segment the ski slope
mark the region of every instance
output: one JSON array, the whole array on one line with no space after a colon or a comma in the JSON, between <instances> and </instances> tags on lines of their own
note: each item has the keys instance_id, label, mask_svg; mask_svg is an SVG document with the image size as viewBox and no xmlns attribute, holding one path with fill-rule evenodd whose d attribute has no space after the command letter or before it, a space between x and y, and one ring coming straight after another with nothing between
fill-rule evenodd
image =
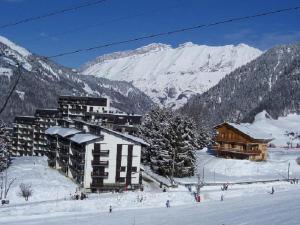
<instances>
[{"instance_id":1,"label":"ski slope","mask_svg":"<svg viewBox=\"0 0 300 225\"><path fill-rule=\"evenodd\" d=\"M155 208L139 209L125 209L119 210L114 208L111 214L108 213L108 204L106 211L93 212L91 213L87 211L64 213L50 213L42 215L34 215L7 217L0 216L0 223L7 225L55 225L59 224L68 225L77 225L81 224L98 225L153 225L181 225L185 224L190 225L272 225L299 225L300 217L299 210L300 212L300 188L292 191L279 192L272 195L264 193L253 196L244 196L232 199L225 199L223 202L219 201L213 201L205 203L193 203L188 205L178 206L172 206L168 209L159 207Z\"/></svg>"}]
</instances>

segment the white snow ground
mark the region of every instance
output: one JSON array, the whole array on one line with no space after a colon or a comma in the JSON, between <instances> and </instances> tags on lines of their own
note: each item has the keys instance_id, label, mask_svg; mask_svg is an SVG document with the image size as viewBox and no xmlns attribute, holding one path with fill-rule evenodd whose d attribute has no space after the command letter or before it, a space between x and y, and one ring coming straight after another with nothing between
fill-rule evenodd
<instances>
[{"instance_id":1,"label":"white snow ground","mask_svg":"<svg viewBox=\"0 0 300 225\"><path fill-rule=\"evenodd\" d=\"M300 184L291 184L287 182L266 183L239 185L230 185L229 190L225 192L221 191L220 186L206 186L201 189L201 203L196 203L191 193L183 186L163 192L154 182L146 182L144 192L139 191L122 193L90 194L87 200L69 200L69 193L74 193L76 185L71 181L56 171L47 167L46 158L30 157L21 157L14 160L12 165L9 169L10 176L18 179L9 195L10 205L0 207L0 224L8 225L13 224L36 225L41 224L45 225L56 224L73 225L86 223L107 225L112 224L145 224L149 225L164 224L168 225L197 224L226 224L235 224L292 225L299 225L300 217L299 211L300 189ZM300 155L300 151L294 150L276 149L270 151L270 160L260 164L243 160L230 160L213 158L206 151L199 152L198 156L205 165L206 180L211 179L208 171L212 172L212 168L219 167L217 180L235 181L248 176L254 180L257 175L257 167L264 178L268 178L277 173L275 169L279 170L281 164L287 166L288 162L292 162ZM27 202L18 196L18 186L20 182L31 183L34 190L32 198ZM300 174L300 166L291 163L291 172L294 176ZM165 209L165 203L169 199L171 203L171 209ZM272 185L275 189L275 195L269 195ZM108 209L111 204L113 208L113 214L108 214ZM220 196L224 194L224 201L220 202ZM221 168L229 168L226 172ZM199 165L199 169L203 168Z\"/></svg>"},{"instance_id":2,"label":"white snow ground","mask_svg":"<svg viewBox=\"0 0 300 225\"><path fill-rule=\"evenodd\" d=\"M25 199L19 196L19 186L21 183L30 184L32 185L33 193L32 197L29 200L29 202L43 201L61 199L67 197L69 197L70 193L74 193L76 189L77 185L70 180L64 176L60 175L58 171L50 168L48 166L46 157L18 157L13 160L12 164L8 170L8 174L9 180L16 178L15 182L14 182L8 195L8 200L9 198L11 204L16 204L25 203Z\"/></svg>"},{"instance_id":3,"label":"white snow ground","mask_svg":"<svg viewBox=\"0 0 300 225\"><path fill-rule=\"evenodd\" d=\"M205 149L198 151L197 155L198 169L198 173L202 178L204 169L204 178L205 182L242 182L270 180L287 179L288 164L290 163L290 178L300 178L300 165L296 164L296 160L300 155L300 149L268 148L268 157L267 161L259 162L255 162L247 160L225 159L216 157L212 155ZM177 178L176 180L183 183L197 183L197 176L188 178Z\"/></svg>"},{"instance_id":4,"label":"white snow ground","mask_svg":"<svg viewBox=\"0 0 300 225\"><path fill-rule=\"evenodd\" d=\"M284 117L280 117L276 120L271 118L265 111L262 112L256 115L254 122L251 124L245 124L247 125L253 130L262 131L264 132L272 135L274 139L271 143L278 147L283 147L287 146L287 142L291 142L294 147L298 144L300 145L300 139L294 138L291 136L286 135L286 133L293 132L296 134L300 135L300 115L294 114L288 114L288 115Z\"/></svg>"},{"instance_id":5,"label":"white snow ground","mask_svg":"<svg viewBox=\"0 0 300 225\"><path fill-rule=\"evenodd\" d=\"M106 205L106 210L102 211L100 210L92 212L90 211L93 207L79 211L65 212L58 213L50 210L47 214L39 215L35 215L28 213L23 213L26 215L3 216L3 208L1 211L0 223L7 225L55 225L59 224L68 225L77 225L81 224L98 225L131 225L135 224L144 225L181 225L185 224L190 225L256 225L299 225L300 217L299 211L300 209L300 190L298 185L298 189L290 190L276 191L274 195L263 192L252 196L246 195L230 199L225 198L224 202L218 201L214 201L199 203L191 203L187 205L177 206L172 206L168 209L159 205L154 208L140 209L130 209L130 207L123 209L113 206L113 211L111 214L107 213L109 205ZM86 201L78 201L77 206L82 204ZM162 201L162 199L157 200Z\"/></svg>"}]
</instances>

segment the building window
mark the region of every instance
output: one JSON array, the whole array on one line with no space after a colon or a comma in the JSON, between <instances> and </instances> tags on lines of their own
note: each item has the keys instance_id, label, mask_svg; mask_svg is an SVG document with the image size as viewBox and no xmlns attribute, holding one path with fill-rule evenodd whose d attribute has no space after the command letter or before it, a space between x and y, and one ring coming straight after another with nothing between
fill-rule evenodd
<instances>
[{"instance_id":1,"label":"building window","mask_svg":"<svg viewBox=\"0 0 300 225\"><path fill-rule=\"evenodd\" d=\"M123 165L120 169L121 172L125 172L126 171L126 167L124 166Z\"/></svg>"},{"instance_id":2,"label":"building window","mask_svg":"<svg viewBox=\"0 0 300 225\"><path fill-rule=\"evenodd\" d=\"M132 172L137 172L137 167L132 167Z\"/></svg>"}]
</instances>

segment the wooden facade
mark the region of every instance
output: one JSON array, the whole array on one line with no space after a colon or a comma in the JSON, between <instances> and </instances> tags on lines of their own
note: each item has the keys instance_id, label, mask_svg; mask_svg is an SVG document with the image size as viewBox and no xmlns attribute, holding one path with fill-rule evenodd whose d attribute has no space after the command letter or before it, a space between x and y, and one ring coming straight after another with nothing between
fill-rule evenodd
<instances>
[{"instance_id":1,"label":"wooden facade","mask_svg":"<svg viewBox=\"0 0 300 225\"><path fill-rule=\"evenodd\" d=\"M262 161L267 159L267 144L272 140L250 135L250 134L239 129L239 125L235 126L234 124L228 123L223 123L215 127L216 135L214 139L215 143L212 149L218 157L230 158L239 159L246 159L254 161Z\"/></svg>"}]
</instances>

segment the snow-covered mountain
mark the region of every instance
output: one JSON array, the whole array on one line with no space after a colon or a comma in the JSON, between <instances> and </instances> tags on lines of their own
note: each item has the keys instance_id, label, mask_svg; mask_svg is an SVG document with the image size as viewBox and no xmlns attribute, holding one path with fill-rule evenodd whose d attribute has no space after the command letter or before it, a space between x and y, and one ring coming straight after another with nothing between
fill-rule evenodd
<instances>
[{"instance_id":1,"label":"snow-covered mountain","mask_svg":"<svg viewBox=\"0 0 300 225\"><path fill-rule=\"evenodd\" d=\"M297 43L277 46L267 51L256 59L232 72L225 77L215 86L201 95L196 95L189 99L187 103L181 108L181 112L189 116L193 117L197 124L205 124L211 127L224 121L237 122L252 122L257 114L265 110L275 119L282 116L286 116L292 113L300 114L300 42Z\"/></svg>"},{"instance_id":2,"label":"snow-covered mountain","mask_svg":"<svg viewBox=\"0 0 300 225\"><path fill-rule=\"evenodd\" d=\"M39 107L48 108L56 107L58 95L63 95L98 96L107 97L111 98L112 106L121 110L128 112L144 113L150 109L153 103L148 96L128 82L122 81L113 81L103 78L99 78L92 76L80 75L74 70L65 67L37 55L31 53L25 49L15 44L6 38L0 36L0 106L4 104L4 98L9 92L18 75L17 70L17 64L22 65L21 70L22 76L18 85L1 117L1 118L11 122L16 115L28 115L33 114L34 110Z\"/></svg>"},{"instance_id":3,"label":"snow-covered mountain","mask_svg":"<svg viewBox=\"0 0 300 225\"><path fill-rule=\"evenodd\" d=\"M82 73L88 75L94 75L114 80L124 80L132 83L143 91L157 103L174 107L176 108L184 104L191 95L197 93L202 93L218 83L226 74L258 57L262 52L245 44L220 46L213 46L199 45L188 42L175 48L164 44L152 44L130 51L118 52L101 56L86 64L81 69Z\"/></svg>"}]
</instances>

